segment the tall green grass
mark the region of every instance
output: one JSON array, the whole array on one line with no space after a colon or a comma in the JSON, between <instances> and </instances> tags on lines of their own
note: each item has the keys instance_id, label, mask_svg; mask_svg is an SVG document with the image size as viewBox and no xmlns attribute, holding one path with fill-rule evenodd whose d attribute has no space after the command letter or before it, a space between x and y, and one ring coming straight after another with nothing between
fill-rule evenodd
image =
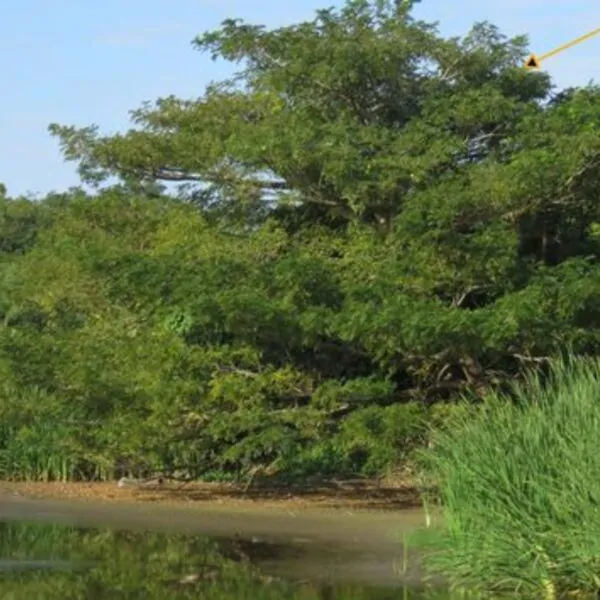
<instances>
[{"instance_id":1,"label":"tall green grass","mask_svg":"<svg viewBox=\"0 0 600 600\"><path fill-rule=\"evenodd\" d=\"M476 592L515 592L522 596L553 598L566 594L596 595L600 587L600 361L570 358L555 360L544 378L532 372L522 384L515 386L514 398L491 394L479 408L458 412L454 425L433 433L433 445L419 455L425 476L436 481L446 529L437 549L426 558L426 566L433 572L444 575L455 588L468 588Z\"/></svg>"}]
</instances>

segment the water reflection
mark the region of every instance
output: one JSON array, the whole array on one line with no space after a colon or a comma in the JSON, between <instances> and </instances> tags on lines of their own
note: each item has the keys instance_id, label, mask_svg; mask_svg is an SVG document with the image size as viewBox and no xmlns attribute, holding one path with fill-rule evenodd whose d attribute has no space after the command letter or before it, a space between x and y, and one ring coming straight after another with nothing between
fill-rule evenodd
<instances>
[{"instance_id":1,"label":"water reflection","mask_svg":"<svg viewBox=\"0 0 600 600\"><path fill-rule=\"evenodd\" d=\"M250 599L257 600L391 600L405 597L414 600L425 597L421 592L388 588L377 588L354 585L332 585L325 582L285 579L268 575L256 565L283 560L289 550L282 546L238 540L212 540L205 537L174 534L129 532L10 522L0 524L0 598L54 600L86 599L101 600L135 599L158 600L201 598L208 600Z\"/></svg>"}]
</instances>

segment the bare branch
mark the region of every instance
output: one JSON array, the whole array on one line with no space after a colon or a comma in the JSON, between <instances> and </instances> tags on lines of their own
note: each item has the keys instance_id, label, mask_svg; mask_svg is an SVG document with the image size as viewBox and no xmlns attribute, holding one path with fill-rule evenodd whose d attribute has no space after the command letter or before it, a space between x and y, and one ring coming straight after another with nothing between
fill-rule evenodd
<instances>
[{"instance_id":1,"label":"bare branch","mask_svg":"<svg viewBox=\"0 0 600 600\"><path fill-rule=\"evenodd\" d=\"M515 353L513 353L512 356L523 362L528 362L543 363L551 361L550 357L537 357L527 356Z\"/></svg>"},{"instance_id":2,"label":"bare branch","mask_svg":"<svg viewBox=\"0 0 600 600\"><path fill-rule=\"evenodd\" d=\"M217 369L219 372L226 373L231 373L242 376L250 378L255 378L260 376L260 373L234 367L219 366Z\"/></svg>"},{"instance_id":3,"label":"bare branch","mask_svg":"<svg viewBox=\"0 0 600 600\"><path fill-rule=\"evenodd\" d=\"M453 306L460 307L466 300L470 294L481 289L481 286L471 286L457 297L453 301Z\"/></svg>"},{"instance_id":4,"label":"bare branch","mask_svg":"<svg viewBox=\"0 0 600 600\"><path fill-rule=\"evenodd\" d=\"M166 181L194 181L211 183L230 184L234 184L238 183L261 189L282 190L287 190L291 187L284 181L250 179L226 177L222 175L196 174L180 169L163 167L148 173L152 178L159 179Z\"/></svg>"}]
</instances>

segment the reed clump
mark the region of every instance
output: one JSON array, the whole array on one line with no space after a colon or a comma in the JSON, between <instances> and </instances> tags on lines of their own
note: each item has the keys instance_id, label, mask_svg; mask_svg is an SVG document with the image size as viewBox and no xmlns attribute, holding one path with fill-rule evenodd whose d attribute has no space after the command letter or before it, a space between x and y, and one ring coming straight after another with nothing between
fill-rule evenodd
<instances>
[{"instance_id":1,"label":"reed clump","mask_svg":"<svg viewBox=\"0 0 600 600\"><path fill-rule=\"evenodd\" d=\"M432 572L444 575L453 587L480 592L509 592L547 598L597 595L600 587L600 361L569 356L552 362L547 373L531 372L510 396L491 393L477 409L459 411L453 425L433 433L433 444L418 454L424 475L437 482L437 498L444 514L444 531L434 551L427 554L426 565Z\"/></svg>"}]
</instances>

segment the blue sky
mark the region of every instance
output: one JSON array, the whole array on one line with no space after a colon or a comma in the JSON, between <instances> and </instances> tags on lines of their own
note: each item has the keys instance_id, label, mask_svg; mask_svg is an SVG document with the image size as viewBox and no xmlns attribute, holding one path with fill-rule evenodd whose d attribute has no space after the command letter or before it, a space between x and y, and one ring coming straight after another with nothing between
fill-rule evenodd
<instances>
[{"instance_id":1,"label":"blue sky","mask_svg":"<svg viewBox=\"0 0 600 600\"><path fill-rule=\"evenodd\" d=\"M2 0L3 32L0 41L1 69L3 92L0 96L0 177L11 195L61 190L78 183L74 165L64 163L55 140L45 131L50 122L83 126L95 123L106 133L128 128L128 112L145 101L172 94L182 97L200 96L208 82L230 74L227 65L213 64L209 57L194 51L189 43L198 34L217 27L224 18L235 17L270 26L278 26L312 18L315 10L333 4L333 0L169 0L105 0L96 3L89 0ZM532 50L540 54L600 26L600 3L596 0L504 0L498 3L469 0L423 0L415 14L426 21L438 21L443 35L463 35L475 21L487 20L497 25L506 35L525 33L530 36ZM542 67L550 72L558 86L582 85L600 78L600 35L546 61Z\"/></svg>"}]
</instances>

